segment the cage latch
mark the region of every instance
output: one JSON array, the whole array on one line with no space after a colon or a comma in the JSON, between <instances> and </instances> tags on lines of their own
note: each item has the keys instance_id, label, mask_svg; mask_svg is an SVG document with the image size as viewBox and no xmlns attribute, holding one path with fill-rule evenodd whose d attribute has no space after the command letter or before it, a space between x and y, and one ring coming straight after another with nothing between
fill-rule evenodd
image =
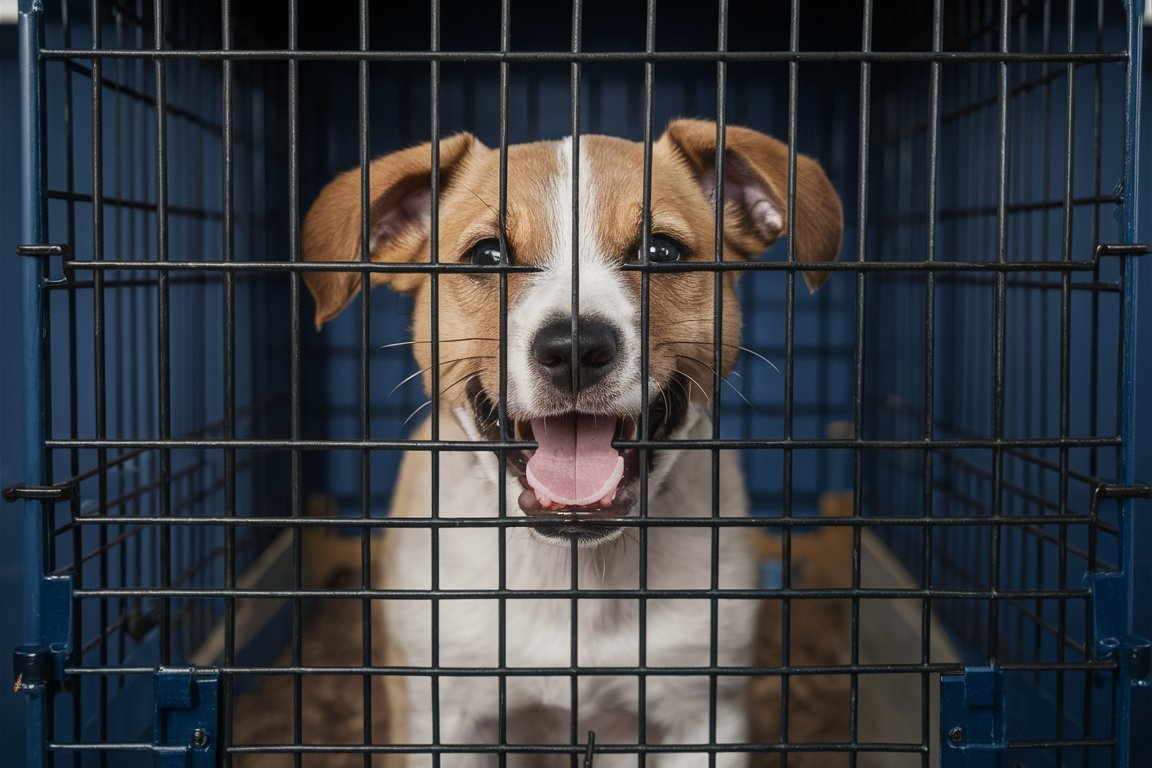
<instances>
[{"instance_id":1,"label":"cage latch","mask_svg":"<svg viewBox=\"0 0 1152 768\"><path fill-rule=\"evenodd\" d=\"M158 768L212 768L216 763L216 745L219 734L218 700L219 694L219 673L190 668L159 668L154 674L154 701L155 711L153 744Z\"/></svg>"},{"instance_id":2,"label":"cage latch","mask_svg":"<svg viewBox=\"0 0 1152 768\"><path fill-rule=\"evenodd\" d=\"M19 500L34 500L52 502L59 502L66 501L72 498L74 491L74 486L70 483L62 483L57 485L38 486L19 484L3 489L2 494L3 501L12 502Z\"/></svg>"},{"instance_id":3,"label":"cage latch","mask_svg":"<svg viewBox=\"0 0 1152 768\"><path fill-rule=\"evenodd\" d=\"M1152 244L1097 244L1095 254L1097 258L1105 256L1140 256L1152 254Z\"/></svg>"},{"instance_id":4,"label":"cage latch","mask_svg":"<svg viewBox=\"0 0 1152 768\"><path fill-rule=\"evenodd\" d=\"M15 246L16 255L35 258L45 258L53 256L60 256L62 263L66 263L71 255L71 248L65 244L24 244ZM44 283L48 285L58 285L70 283L74 274L71 268L63 266L63 278L44 278Z\"/></svg>"},{"instance_id":5,"label":"cage latch","mask_svg":"<svg viewBox=\"0 0 1152 768\"><path fill-rule=\"evenodd\" d=\"M71 655L72 617L72 576L60 575L42 578L40 607L41 625L40 642L22 645L13 650L13 691L32 696L40 696L50 684L63 684L65 666Z\"/></svg>"},{"instance_id":6,"label":"cage latch","mask_svg":"<svg viewBox=\"0 0 1152 768\"><path fill-rule=\"evenodd\" d=\"M1002 673L999 669L988 667L965 667L961 674L942 675L940 679L941 713L941 768L995 768L1000 765L1000 757L1006 746Z\"/></svg>"}]
</instances>

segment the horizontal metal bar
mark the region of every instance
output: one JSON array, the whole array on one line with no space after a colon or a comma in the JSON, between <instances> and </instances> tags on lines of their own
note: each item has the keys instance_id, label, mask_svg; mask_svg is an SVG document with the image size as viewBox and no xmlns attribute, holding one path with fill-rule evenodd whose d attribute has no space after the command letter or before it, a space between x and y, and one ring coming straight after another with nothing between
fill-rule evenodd
<instances>
[{"instance_id":1,"label":"horizontal metal bar","mask_svg":"<svg viewBox=\"0 0 1152 768\"><path fill-rule=\"evenodd\" d=\"M818 677L853 673L867 675L908 674L931 674L955 672L962 668L959 663L938 662L932 663L850 664L754 666L732 666L682 667L640 666L610 667L603 666L505 667L496 666L478 667L345 666L333 665L241 667L235 666L211 666L211 673L233 677L333 676L470 677L607 676L698 676L703 674L738 677L771 675L776 676ZM1078 662L1004 662L997 667L1007 673L1029 673L1033 672L1064 673L1110 671L1116 668L1115 660ZM70 676L100 677L126 675L154 675L155 667L110 665L97 667L68 667L63 671Z\"/></svg>"},{"instance_id":2,"label":"horizontal metal bar","mask_svg":"<svg viewBox=\"0 0 1152 768\"><path fill-rule=\"evenodd\" d=\"M1031 261L857 261L833 262L713 261L690 261L646 264L632 263L621 265L622 269L629 271L664 272L704 272L783 271L822 272L897 272L901 271L918 272L988 272L992 273L1035 272L1061 273L1090 271L1096 268L1097 262L1088 260L1072 261Z\"/></svg>"},{"instance_id":3,"label":"horizontal metal bar","mask_svg":"<svg viewBox=\"0 0 1152 768\"><path fill-rule=\"evenodd\" d=\"M680 518L655 517L612 519L601 521L630 528L676 527L739 528L797 528L858 527L877 528L910 526L921 527L948 527L1001 525L1009 527L1099 525L1098 519L1091 515L1059 515L997 516L990 514L959 517L865 517L861 516L827 517L702 517ZM510 528L540 525L540 519L525 517L410 518L406 517L225 517L213 516L199 517L115 515L75 516L74 525L142 525L208 527L265 527L378 529L411 528L419 529Z\"/></svg>"},{"instance_id":4,"label":"horizontal metal bar","mask_svg":"<svg viewBox=\"0 0 1152 768\"><path fill-rule=\"evenodd\" d=\"M521 754L584 754L585 745L457 744L401 744L397 745L325 744L301 744L229 745L221 750L232 754L286 753L321 754L351 753L362 754L412 753L427 754L495 753ZM846 743L815 742L809 743L735 744L704 745L688 744L596 744L596 753L635 754L691 753L698 754L738 752L745 753L782 752L925 752L928 748L920 744L906 743L893 744L876 742L850 744ZM65 752L92 751L152 751L156 748L150 744L127 742L98 743L51 742L47 745L50 750Z\"/></svg>"},{"instance_id":5,"label":"horizontal metal bar","mask_svg":"<svg viewBox=\"0 0 1152 768\"><path fill-rule=\"evenodd\" d=\"M1085 436L1081 437L961 439L794 439L756 440L749 439L613 441L617 448L645 448L657 450L746 450L769 449L812 450L885 449L890 450L952 450L1030 448L1094 448L1119 446L1120 438L1112 436ZM334 450L423 451L471 452L482 450L518 450L535 447L536 443L527 441L409 440L337 440L209 439L51 439L44 442L49 449L143 448L164 449L193 449Z\"/></svg>"},{"instance_id":6,"label":"horizontal metal bar","mask_svg":"<svg viewBox=\"0 0 1152 768\"><path fill-rule=\"evenodd\" d=\"M160 272L185 271L254 272L337 272L360 273L462 273L466 274L533 273L542 271L540 266L509 264L498 266L480 266L469 263L422 263L408 264L352 261L326 262L319 261L299 262L170 261L163 262L145 261L106 260L98 261L74 260L65 263L67 268L79 271L152 270Z\"/></svg>"},{"instance_id":7,"label":"horizontal metal bar","mask_svg":"<svg viewBox=\"0 0 1152 768\"><path fill-rule=\"evenodd\" d=\"M862 262L707 261L629 263L620 265L622 270L653 273L774 271L793 272L923 272L1058 273L1090 271L1099 266L1095 260L1073 261L906 261ZM499 266L479 266L468 263L419 263L411 264L348 261L334 262L311 261L307 262L229 262L209 260L164 262L116 260L69 260L64 266L75 271L120 270L153 270L163 272L196 270L230 272L307 272L330 271L354 273L455 273L488 274L534 272L542 271L539 266L511 264Z\"/></svg>"},{"instance_id":8,"label":"horizontal metal bar","mask_svg":"<svg viewBox=\"0 0 1152 768\"><path fill-rule=\"evenodd\" d=\"M647 743L640 745L616 744L596 745L596 753L628 754L699 753L820 753L824 752L911 753L927 753L928 746L917 743L859 742L855 743L826 742L777 742L766 744L732 744L704 745ZM582 754L586 748L583 744L573 745L434 745L414 744L390 745L320 745L311 743L291 745L235 745L225 748L228 753L261 753L273 751L287 753L420 753L526 753ZM1097 739L1077 739L1019 742L1031 748L1076 748L1113 746L1116 740L1102 737ZM1009 747L1018 747L1016 742L1008 742Z\"/></svg>"},{"instance_id":9,"label":"horizontal metal bar","mask_svg":"<svg viewBox=\"0 0 1152 768\"><path fill-rule=\"evenodd\" d=\"M475 51L431 51L235 49L174 50L41 48L40 54L44 59L238 60L312 61L467 62L519 63L526 62L583 63L608 62L756 62L935 63L1036 63L1090 64L1129 61L1129 51L1028 53L1020 52L902 51L619 51L543 51L527 52Z\"/></svg>"},{"instance_id":10,"label":"horizontal metal bar","mask_svg":"<svg viewBox=\"0 0 1152 768\"><path fill-rule=\"evenodd\" d=\"M395 600L410 601L428 600L559 599L691 599L705 601L713 598L730 600L803 599L911 599L1000 600L1015 599L1068 601L1091 599L1091 589L1015 590L917 588L896 589L850 588L701 589L476 589L389 590L385 589L274 589L125 587L74 589L74 597L84 599L112 599L129 597L205 599L220 598L269 599Z\"/></svg>"}]
</instances>

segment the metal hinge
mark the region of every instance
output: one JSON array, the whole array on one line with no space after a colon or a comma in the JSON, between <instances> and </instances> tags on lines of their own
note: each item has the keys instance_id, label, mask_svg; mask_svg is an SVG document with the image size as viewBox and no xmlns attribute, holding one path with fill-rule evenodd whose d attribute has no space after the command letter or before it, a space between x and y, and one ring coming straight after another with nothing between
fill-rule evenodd
<instances>
[{"instance_id":1,"label":"metal hinge","mask_svg":"<svg viewBox=\"0 0 1152 768\"><path fill-rule=\"evenodd\" d=\"M990 667L965 667L961 674L942 675L940 679L941 716L941 768L997 768L1000 764L1000 757L1006 746L1002 670Z\"/></svg>"},{"instance_id":2,"label":"metal hinge","mask_svg":"<svg viewBox=\"0 0 1152 768\"><path fill-rule=\"evenodd\" d=\"M212 768L216 763L217 743L219 739L219 673L190 668L160 668L154 674L154 700L155 712L153 742L157 768Z\"/></svg>"},{"instance_id":3,"label":"metal hinge","mask_svg":"<svg viewBox=\"0 0 1152 768\"><path fill-rule=\"evenodd\" d=\"M1094 653L1096 660L1116 662L1114 715L1117 749L1117 765L1126 766L1135 765L1134 756L1152 754L1152 735L1146 725L1152 712L1152 643L1146 638L1128 632L1128 621L1131 584L1127 573L1090 573L1084 578L1092 593Z\"/></svg>"},{"instance_id":4,"label":"metal hinge","mask_svg":"<svg viewBox=\"0 0 1152 768\"><path fill-rule=\"evenodd\" d=\"M45 577L41 582L41 643L20 645L13 652L13 691L37 697L52 683L62 684L64 680L64 668L71 655L73 586L71 575Z\"/></svg>"},{"instance_id":5,"label":"metal hinge","mask_svg":"<svg viewBox=\"0 0 1152 768\"><path fill-rule=\"evenodd\" d=\"M1149 685L1151 655L1149 639L1130 634L1130 607L1133 587L1129 573L1122 572L1088 572L1083 581L1092 593L1092 604L1094 655L1099 660L1117 660L1123 673L1127 669L1134 684ZM1098 514L1101 499L1129 499L1152 500L1152 485L1140 482L1125 484L1106 484L1098 486L1093 501L1093 515Z\"/></svg>"},{"instance_id":6,"label":"metal hinge","mask_svg":"<svg viewBox=\"0 0 1152 768\"><path fill-rule=\"evenodd\" d=\"M1152 752L1152 731L1146 726L1152 719L1152 642L1147 638L1131 633L1130 610L1135 588L1130 574L1123 571L1114 573L1091 572L1085 575L1085 583L1092 593L1093 643L1091 651L1096 660L1115 662L1113 718L1116 741L1116 766L1142 766ZM1145 483L1104 484L1097 488L1093 501L1094 515L1102 499L1139 500L1152 500L1152 485ZM1139 253L1151 253L1152 248L1145 246L1131 246Z\"/></svg>"},{"instance_id":7,"label":"metal hinge","mask_svg":"<svg viewBox=\"0 0 1152 768\"><path fill-rule=\"evenodd\" d=\"M1085 580L1092 593L1092 602L1094 629L1095 655L1098 660L1113 660L1117 662L1122 681L1131 686L1146 687L1152 686L1152 640L1128 632L1128 614L1130 595L1129 576L1123 573L1093 573L1086 574Z\"/></svg>"}]
</instances>

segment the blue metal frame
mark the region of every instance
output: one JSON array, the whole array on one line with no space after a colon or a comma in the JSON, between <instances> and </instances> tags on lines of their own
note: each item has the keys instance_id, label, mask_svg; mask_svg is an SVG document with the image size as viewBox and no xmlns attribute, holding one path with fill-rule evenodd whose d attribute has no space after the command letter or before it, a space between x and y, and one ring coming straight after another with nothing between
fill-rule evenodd
<instances>
[{"instance_id":1,"label":"blue metal frame","mask_svg":"<svg viewBox=\"0 0 1152 768\"><path fill-rule=\"evenodd\" d=\"M43 26L43 8L40 0L21 0L19 17L21 110L22 206L21 236L24 244L43 243L46 202L43 127L43 70L39 55ZM42 375L43 340L42 335L44 310L42 292L43 265L41 257L26 256L22 265L24 312L23 317L25 406L24 413L24 465L27 482L40 486L46 482L45 441L45 405ZM44 554L43 531L46 502L26 498L23 502L25 548L24 553L25 593L24 614L25 642L33 646L48 645L48 640L43 633L42 587L44 576ZM26 761L29 768L47 765L46 741L49 691L44 687L27 687Z\"/></svg>"},{"instance_id":2,"label":"blue metal frame","mask_svg":"<svg viewBox=\"0 0 1152 768\"><path fill-rule=\"evenodd\" d=\"M1133 602L1138 594L1144 594L1135 583L1133 566L1134 512L1135 498L1121 499L1123 534L1121 538L1121 572L1126 591L1124 610L1124 648L1120 650L1120 668L1116 688L1117 762L1121 765L1146 765L1152 762L1152 746L1148 742L1147 724L1152 721L1152 697L1137 689L1148 686L1147 670L1142 671L1146 679L1140 680L1140 671L1132 669L1129 647L1142 647L1146 657L1148 640L1133 637L1125 643L1133 628ZM1143 36L1142 3L1129 0L1128 43L1129 59L1127 71L1125 158L1126 189L1122 223L1124 243L1137 244L1140 207L1139 187L1143 62ZM1124 378L1122 383L1120 408L1122 448L1119 467L1119 482L1128 486L1135 481L1136 397L1136 366L1138 258L1126 258L1124 265L1124 291L1121 323L1124 336L1122 350ZM1140 739L1141 744L1134 744L1133 739Z\"/></svg>"}]
</instances>

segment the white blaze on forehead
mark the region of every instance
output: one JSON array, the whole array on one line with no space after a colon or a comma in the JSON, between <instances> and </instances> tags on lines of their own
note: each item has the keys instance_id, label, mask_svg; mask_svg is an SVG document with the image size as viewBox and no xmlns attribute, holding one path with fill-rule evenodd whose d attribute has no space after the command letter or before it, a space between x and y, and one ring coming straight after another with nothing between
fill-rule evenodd
<instances>
[{"instance_id":1,"label":"white blaze on forehead","mask_svg":"<svg viewBox=\"0 0 1152 768\"><path fill-rule=\"evenodd\" d=\"M579 225L574 229L572 142L570 136L555 143L555 170L544 186L547 191L540 200L550 232L540 239L550 243L547 257L541 264L543 270L521 294L509 315L509 345L510 401L520 410L535 411L535 389L541 385L532 365L532 341L538 331L547 321L557 317L572 317L573 247L579 248L579 310L582 317L594 316L613 325L619 339L617 373L604 382L604 389L613 391L612 398L622 409L639 410L639 367L638 298L630 291L619 266L619 255L605 253L597 226L606 219L601 206L613 204L611 200L601 199L589 159L590 141L581 140L577 198Z\"/></svg>"},{"instance_id":2,"label":"white blaze on forehead","mask_svg":"<svg viewBox=\"0 0 1152 768\"><path fill-rule=\"evenodd\" d=\"M584 271L608 267L596 229L597 190L589 162L587 140L580 141L580 161L577 182L579 186L578 197L573 200L572 138L568 137L556 143L557 172L550 187L548 198L548 218L553 234L553 246L551 256L551 268L567 274L570 289L572 267L574 210L578 204L579 226L576 232L580 254L581 290L585 281Z\"/></svg>"}]
</instances>

